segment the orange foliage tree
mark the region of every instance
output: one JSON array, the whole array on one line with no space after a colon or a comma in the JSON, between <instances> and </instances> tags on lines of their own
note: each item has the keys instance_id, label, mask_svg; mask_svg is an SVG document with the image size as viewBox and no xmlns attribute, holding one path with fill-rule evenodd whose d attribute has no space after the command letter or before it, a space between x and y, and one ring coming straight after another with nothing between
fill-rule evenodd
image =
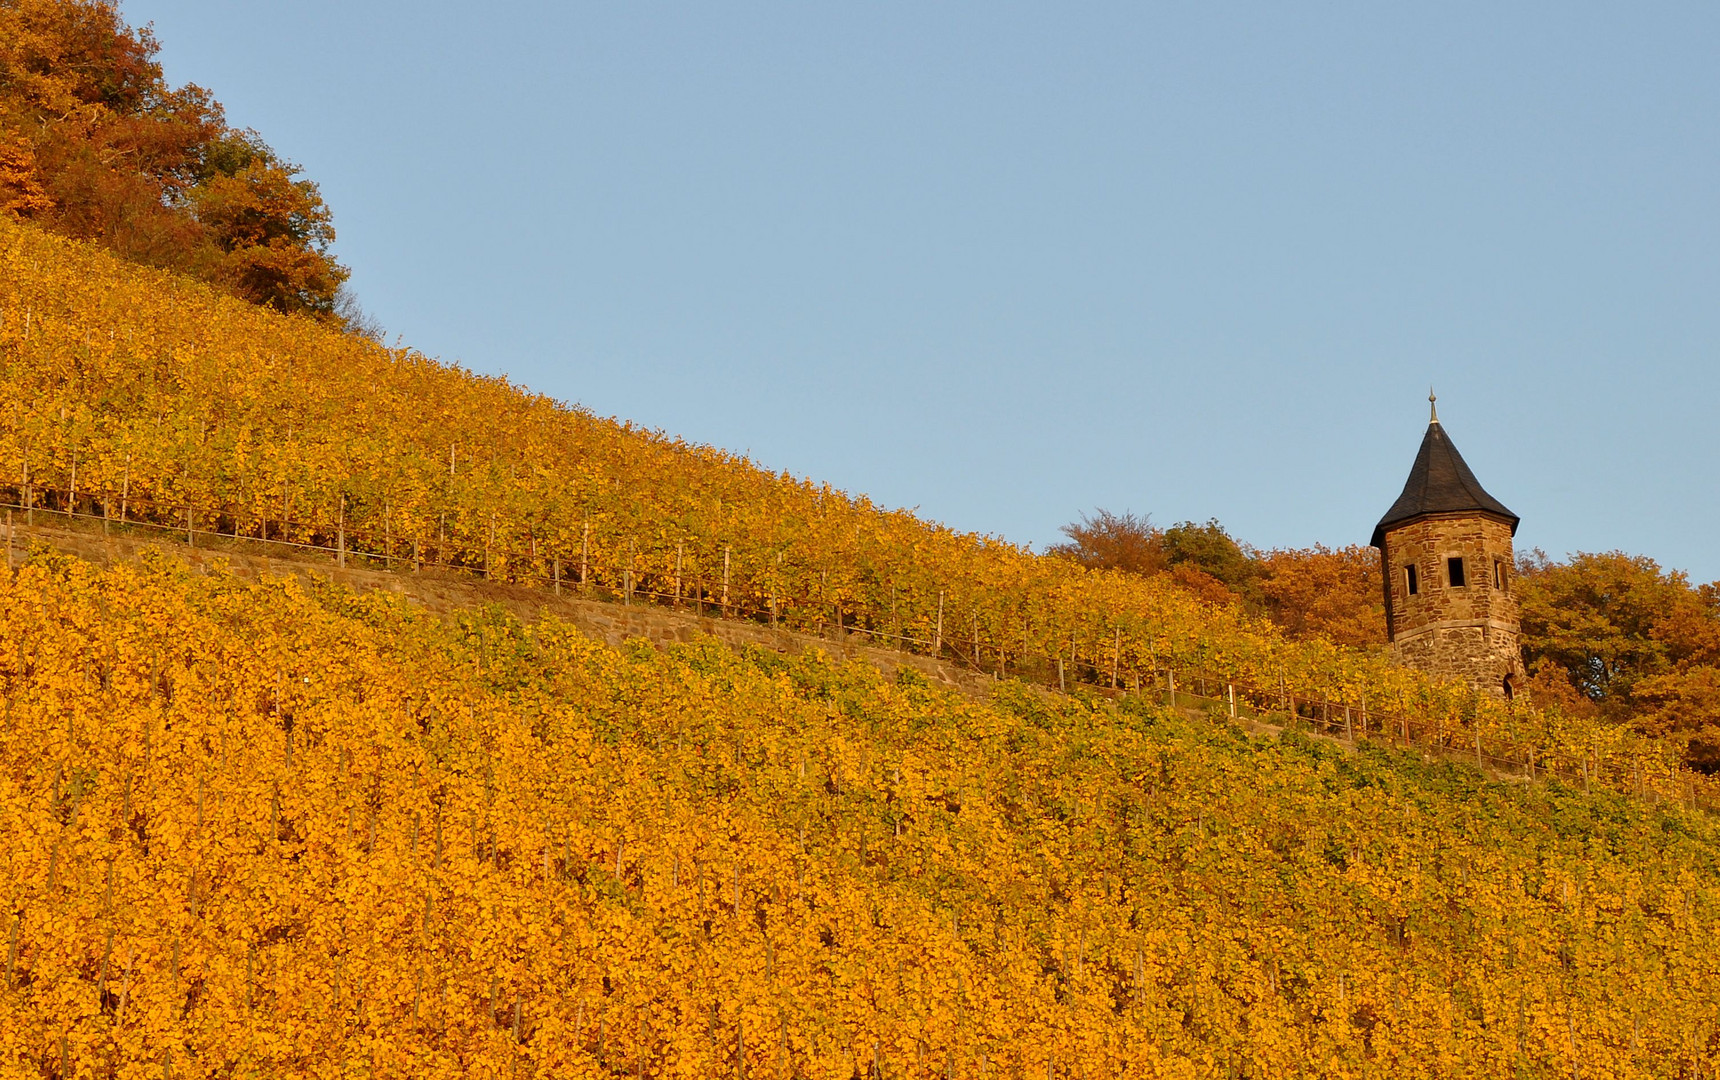
<instances>
[{"instance_id":1,"label":"orange foliage tree","mask_svg":"<svg viewBox=\"0 0 1720 1080\"><path fill-rule=\"evenodd\" d=\"M1274 622L1296 636L1321 635L1338 644L1360 647L1378 646L1386 641L1383 589L1378 551L1363 544L1334 549L1318 545L1309 549L1270 550L1259 555L1261 573L1254 587Z\"/></svg>"},{"instance_id":2,"label":"orange foliage tree","mask_svg":"<svg viewBox=\"0 0 1720 1080\"><path fill-rule=\"evenodd\" d=\"M1552 684L1558 692L1580 695L1602 718L1675 743L1691 764L1709 771L1720 769L1720 590L1711 584L1693 588L1684 572L1663 570L1653 559L1618 552L1577 554L1557 564L1538 551L1520 561L1519 590L1526 656L1541 682Z\"/></svg>"},{"instance_id":3,"label":"orange foliage tree","mask_svg":"<svg viewBox=\"0 0 1720 1080\"><path fill-rule=\"evenodd\" d=\"M199 86L169 87L156 57L158 45L148 30L127 27L115 4L101 0L0 0L0 213L23 217L68 236L95 240L129 260L190 273L278 311L335 318L336 295L348 272L328 253L335 234L317 188L254 134L228 128L220 104Z\"/></svg>"},{"instance_id":4,"label":"orange foliage tree","mask_svg":"<svg viewBox=\"0 0 1720 1080\"><path fill-rule=\"evenodd\" d=\"M1152 525L1150 516L1125 512L1119 515L1101 508L1091 515L1083 515L1079 521L1061 527L1060 531L1068 538L1065 542L1050 546L1047 554L1069 558L1092 570L1116 570L1145 576L1161 572L1169 567L1161 530Z\"/></svg>"},{"instance_id":5,"label":"orange foliage tree","mask_svg":"<svg viewBox=\"0 0 1720 1080\"><path fill-rule=\"evenodd\" d=\"M1361 544L1335 549L1320 545L1307 549L1258 550L1234 540L1216 519L1202 524L1184 522L1165 530L1152 526L1150 516L1099 510L1061 528L1069 540L1048 549L1048 554L1071 559L1090 569L1120 571L1141 576L1168 574L1168 579L1204 601L1215 604L1237 603L1265 613L1274 623L1296 637L1322 637L1344 646L1371 647L1385 642L1384 603L1377 551Z\"/></svg>"}]
</instances>

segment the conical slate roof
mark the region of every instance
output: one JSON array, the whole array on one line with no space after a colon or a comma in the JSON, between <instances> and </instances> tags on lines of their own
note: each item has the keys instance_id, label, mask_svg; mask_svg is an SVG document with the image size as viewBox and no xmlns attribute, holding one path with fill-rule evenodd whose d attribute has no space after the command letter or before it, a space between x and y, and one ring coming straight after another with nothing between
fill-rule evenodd
<instances>
[{"instance_id":1,"label":"conical slate roof","mask_svg":"<svg viewBox=\"0 0 1720 1080\"><path fill-rule=\"evenodd\" d=\"M1381 548L1385 531L1416 518L1432 514L1463 512L1485 513L1505 519L1514 533L1521 519L1484 490L1451 441L1436 416L1431 421L1402 493L1376 526L1369 543Z\"/></svg>"}]
</instances>

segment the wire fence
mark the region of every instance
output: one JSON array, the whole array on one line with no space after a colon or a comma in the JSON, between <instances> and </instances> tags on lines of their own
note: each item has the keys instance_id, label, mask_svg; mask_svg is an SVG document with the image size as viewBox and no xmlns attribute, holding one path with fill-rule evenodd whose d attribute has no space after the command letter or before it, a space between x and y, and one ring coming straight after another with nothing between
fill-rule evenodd
<instances>
[{"instance_id":1,"label":"wire fence","mask_svg":"<svg viewBox=\"0 0 1720 1080\"><path fill-rule=\"evenodd\" d=\"M824 636L857 637L888 648L924 655L996 678L1015 678L1067 692L1075 688L1104 695L1146 694L1174 707L1202 707L1238 720L1249 719L1337 738L1353 744L1377 743L1475 764L1480 770L1621 793L1634 799L1713 811L1720 808L1720 786L1714 779L1654 757L1589 750L1575 754L1553 751L1530 740L1506 740L1409 712L1379 710L1364 699L1346 701L1248 682L1238 674L1124 659L1120 630L1109 663L1071 648L1066 655L1004 645L1005 634L984 641L976 619L968 636L946 622L942 591L930 635L921 636L880 622L878 614L779 588L771 574L738 565L725 548L720 574L677 557L672 572L639 572L631 562L606 563L583 544L578 557L485 549L481 561L468 557L458 544L346 528L344 521L310 522L261 518L245 528L229 510L159 502L125 492L64 490L0 485L0 508L7 512L7 566L14 562L13 528L18 515L31 527L37 518L181 540L189 545L315 554L343 567L415 573L430 571L628 605L646 604Z\"/></svg>"}]
</instances>

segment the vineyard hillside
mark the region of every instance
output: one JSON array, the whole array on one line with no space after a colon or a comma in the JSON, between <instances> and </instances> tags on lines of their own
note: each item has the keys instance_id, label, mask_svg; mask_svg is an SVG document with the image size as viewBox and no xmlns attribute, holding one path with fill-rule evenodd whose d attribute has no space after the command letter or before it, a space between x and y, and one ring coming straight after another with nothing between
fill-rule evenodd
<instances>
[{"instance_id":1,"label":"vineyard hillside","mask_svg":"<svg viewBox=\"0 0 1720 1080\"><path fill-rule=\"evenodd\" d=\"M1007 678L1117 690L1191 682L1232 688L1251 707L1327 717L1333 708L1417 742L1686 802L1708 791L1661 744L1636 740L1625 728L1483 697L1392 665L1382 653L1294 639L1234 606L1207 603L1163 580L1088 569L989 537L965 534L715 451L621 423L304 318L286 317L15 222L0 221L0 496L28 521L39 513L80 514L116 527L146 526L325 551L340 564L463 573L481 580L668 603L795 630L837 630Z\"/></svg>"},{"instance_id":2,"label":"vineyard hillside","mask_svg":"<svg viewBox=\"0 0 1720 1080\"><path fill-rule=\"evenodd\" d=\"M1288 640L1268 623L1159 580L1096 570L932 523L300 318L279 315L81 244L0 220L0 489L8 530L0 594L0 845L6 966L0 989L0 1076L858 1077L1713 1076L1720 1067L1719 837L1696 782L1658 747L1556 710L1495 702L1318 639ZM625 628L649 612L683 625L657 648L593 636L602 608ZM355 592L304 567L447 599L434 610L380 588ZM64 550L125 552L95 563L31 542L54 527ZM858 643L914 659L896 664L843 660ZM793 656L746 642L797 635ZM1188 708L1191 687L1219 699L1204 716ZM265 560L285 554L300 572L274 578ZM960 693L931 677L963 669Z\"/></svg>"},{"instance_id":3,"label":"vineyard hillside","mask_svg":"<svg viewBox=\"0 0 1720 1080\"><path fill-rule=\"evenodd\" d=\"M1364 742L1353 750L1294 734L1251 737L1219 715L1196 720L1139 698L1054 694L1008 679L986 701L938 690L916 673L695 643L659 650L601 645L552 617L526 623L493 608L436 616L384 594L194 572L162 553L104 568L39 549L0 575L0 817L7 961L0 996L0 1073L19 1076L542 1077L1711 1077L1720 1066L1719 837L1709 816L1561 784L1489 780L1474 769Z\"/></svg>"}]
</instances>

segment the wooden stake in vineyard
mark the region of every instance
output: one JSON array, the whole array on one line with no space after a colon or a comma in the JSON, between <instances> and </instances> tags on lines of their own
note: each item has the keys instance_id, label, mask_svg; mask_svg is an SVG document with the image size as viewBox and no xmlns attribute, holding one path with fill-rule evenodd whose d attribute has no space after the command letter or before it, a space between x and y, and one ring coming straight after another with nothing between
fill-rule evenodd
<instances>
[{"instance_id":1,"label":"wooden stake in vineyard","mask_svg":"<svg viewBox=\"0 0 1720 1080\"><path fill-rule=\"evenodd\" d=\"M775 559L776 567L776 572L773 576L770 604L771 625L774 629L778 626L779 608L779 581L784 558L784 552L778 552Z\"/></svg>"}]
</instances>

